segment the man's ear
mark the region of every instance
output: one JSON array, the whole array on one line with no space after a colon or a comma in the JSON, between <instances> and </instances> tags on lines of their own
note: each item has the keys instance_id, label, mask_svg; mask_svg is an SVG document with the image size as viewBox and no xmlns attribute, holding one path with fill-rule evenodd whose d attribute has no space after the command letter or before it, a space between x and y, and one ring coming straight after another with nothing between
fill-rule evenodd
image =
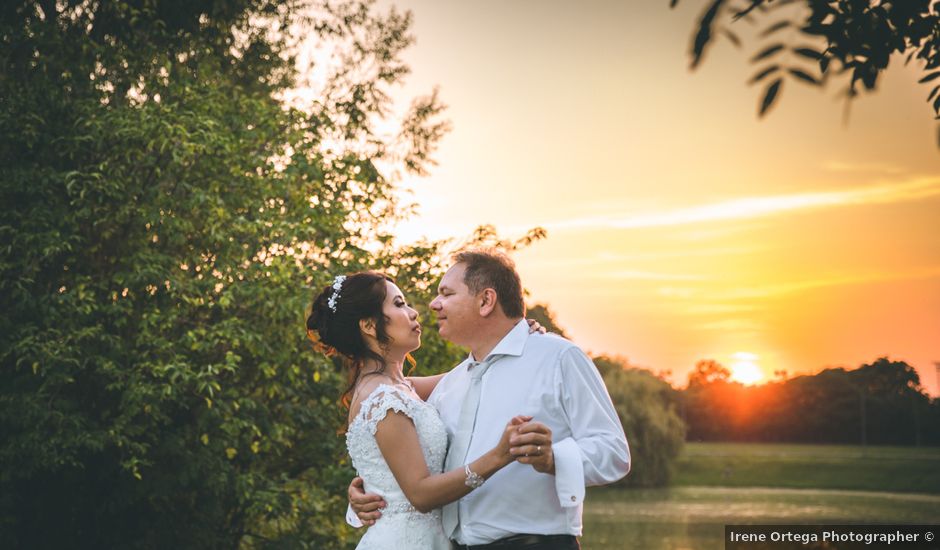
<instances>
[{"instance_id":1,"label":"man's ear","mask_svg":"<svg viewBox=\"0 0 940 550\"><path fill-rule=\"evenodd\" d=\"M493 313L497 305L497 295L494 289L490 288L486 288L477 296L480 301L480 314L482 317L486 317Z\"/></svg>"},{"instance_id":2,"label":"man's ear","mask_svg":"<svg viewBox=\"0 0 940 550\"><path fill-rule=\"evenodd\" d=\"M364 318L359 321L359 326L361 331L365 334L375 338L377 337L376 329L375 320L371 318Z\"/></svg>"}]
</instances>

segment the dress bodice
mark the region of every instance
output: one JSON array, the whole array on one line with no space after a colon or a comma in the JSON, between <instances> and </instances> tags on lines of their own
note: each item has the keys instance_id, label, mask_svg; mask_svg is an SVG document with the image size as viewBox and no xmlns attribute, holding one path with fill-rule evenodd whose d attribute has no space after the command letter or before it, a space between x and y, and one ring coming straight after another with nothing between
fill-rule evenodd
<instances>
[{"instance_id":1,"label":"dress bodice","mask_svg":"<svg viewBox=\"0 0 940 550\"><path fill-rule=\"evenodd\" d=\"M411 419L415 426L426 464L431 475L440 474L443 469L448 443L447 431L436 409L431 405L417 399L402 388L381 383L362 402L358 413L350 423L346 434L347 448L358 475L363 478L366 492L381 495L387 504L382 516L368 531L357 548L364 549L394 549L409 548L434 550L450 548L450 544L441 527L441 513L439 509L425 514L418 512L406 498L384 458L375 438L379 423L390 411L403 414Z\"/></svg>"}]
</instances>

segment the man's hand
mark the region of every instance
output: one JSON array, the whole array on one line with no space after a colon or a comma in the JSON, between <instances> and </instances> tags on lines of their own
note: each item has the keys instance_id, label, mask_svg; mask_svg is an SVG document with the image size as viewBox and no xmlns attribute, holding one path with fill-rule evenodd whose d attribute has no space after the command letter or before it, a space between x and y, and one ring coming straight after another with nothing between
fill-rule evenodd
<instances>
[{"instance_id":1,"label":"man's hand","mask_svg":"<svg viewBox=\"0 0 940 550\"><path fill-rule=\"evenodd\" d=\"M348 498L350 505L364 525L369 526L373 525L377 519L381 517L381 510L385 508L386 504L384 500L378 495L364 492L364 483L362 477L356 477L351 482L348 489Z\"/></svg>"},{"instance_id":2,"label":"man's hand","mask_svg":"<svg viewBox=\"0 0 940 550\"><path fill-rule=\"evenodd\" d=\"M547 426L539 422L528 422L518 428L518 433L513 435L510 439L510 454L516 457L516 462L532 465L535 470L542 473L555 474L555 467L552 447L551 430Z\"/></svg>"}]
</instances>

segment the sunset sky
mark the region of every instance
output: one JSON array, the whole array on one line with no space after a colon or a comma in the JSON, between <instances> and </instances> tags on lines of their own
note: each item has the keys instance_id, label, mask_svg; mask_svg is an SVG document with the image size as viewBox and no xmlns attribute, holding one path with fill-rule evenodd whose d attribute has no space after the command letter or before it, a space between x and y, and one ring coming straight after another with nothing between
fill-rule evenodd
<instances>
[{"instance_id":1,"label":"sunset sky","mask_svg":"<svg viewBox=\"0 0 940 550\"><path fill-rule=\"evenodd\" d=\"M465 237L479 224L493 224L504 237L517 237L536 225L548 229L548 238L517 254L516 260L532 302L547 303L573 339L591 353L617 354L654 371L672 370L671 382L683 387L696 360L709 358L772 378L775 370L809 374L827 366L856 367L884 355L912 363L930 393L940 395L934 362L940 362L940 154L926 85L917 84L919 66L903 67L903 59L894 59L877 92L855 102L845 125L839 83L821 92L791 80L784 83L781 100L765 120L756 118L761 89L745 85L755 68L746 61L762 44L753 40L737 51L728 41L718 41L699 70L689 72L689 36L703 3L684 0L672 11L667 1L492 1L408 0L393 3L413 12L416 43L404 56L414 72L398 93L403 101L439 86L453 129L442 141L431 176L401 181L403 200L419 204L419 215L398 227L399 239Z\"/></svg>"}]
</instances>

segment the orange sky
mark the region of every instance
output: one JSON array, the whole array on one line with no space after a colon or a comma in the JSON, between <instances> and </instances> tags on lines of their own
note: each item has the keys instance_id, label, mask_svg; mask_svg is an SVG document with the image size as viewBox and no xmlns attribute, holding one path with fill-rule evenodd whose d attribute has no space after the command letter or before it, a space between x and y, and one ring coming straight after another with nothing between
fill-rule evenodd
<instances>
[{"instance_id":1,"label":"orange sky","mask_svg":"<svg viewBox=\"0 0 940 550\"><path fill-rule=\"evenodd\" d=\"M846 127L836 86L822 92L788 80L780 102L763 122L755 117L760 91L744 84L754 70L746 61L759 44L736 50L727 41L717 43L699 71L688 72L689 37L702 3L683 0L677 10L668 10L668 1L490 1L408 0L393 3L413 12L416 43L404 56L414 72L398 93L403 101L438 86L453 128L435 156L439 164L428 177L403 180L403 198L419 204L419 215L398 227L399 239L463 237L480 224L491 223L505 236L518 236L533 226L545 226L549 237L517 255L516 261L533 301L548 303L574 340L593 353L617 354L657 371L671 370L673 383L683 385L696 359L714 358L729 366L738 361L755 364L768 379L780 368L794 375L836 365L853 368L884 355L913 364L930 393L940 395L934 361L940 361L940 154L926 86L917 84L919 73L896 58L874 94L855 101Z\"/></svg>"}]
</instances>

